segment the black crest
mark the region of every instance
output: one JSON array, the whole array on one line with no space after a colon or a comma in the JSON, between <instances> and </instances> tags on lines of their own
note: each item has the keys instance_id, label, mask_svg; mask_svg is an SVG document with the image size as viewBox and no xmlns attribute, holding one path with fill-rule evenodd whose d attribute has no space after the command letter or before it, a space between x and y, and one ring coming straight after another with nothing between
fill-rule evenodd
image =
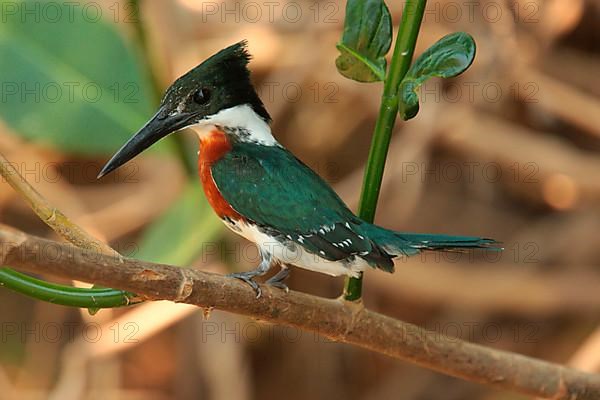
<instances>
[{"instance_id":1,"label":"black crest","mask_svg":"<svg viewBox=\"0 0 600 400\"><path fill-rule=\"evenodd\" d=\"M182 99L188 99L184 111L192 111L202 105L202 115L214 115L221 110L244 104L249 104L259 116L269 123L271 119L262 102L258 96L250 80L250 72L247 67L251 57L247 50L247 41L241 41L218 52L176 80L166 93L162 101L166 109L176 109L181 103Z\"/></svg>"}]
</instances>

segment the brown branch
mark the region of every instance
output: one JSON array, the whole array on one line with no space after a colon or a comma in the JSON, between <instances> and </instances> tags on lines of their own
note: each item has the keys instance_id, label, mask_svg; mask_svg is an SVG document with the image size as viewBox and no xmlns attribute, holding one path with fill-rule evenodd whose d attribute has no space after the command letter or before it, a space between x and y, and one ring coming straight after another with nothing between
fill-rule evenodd
<instances>
[{"instance_id":1,"label":"brown branch","mask_svg":"<svg viewBox=\"0 0 600 400\"><path fill-rule=\"evenodd\" d=\"M206 308L215 308L240 314L266 321L292 326L316 333L333 340L350 344L423 366L442 373L491 386L549 399L600 399L600 376L581 372L555 364L450 338L368 310L357 304L351 304L335 299L325 299L297 292L285 292L263 286L263 296L257 300L252 289L238 280L214 274L125 258L121 259L28 235L10 228L0 229L0 265L7 264L20 270L91 282L132 291L149 300L168 300L192 304Z\"/></svg>"}]
</instances>

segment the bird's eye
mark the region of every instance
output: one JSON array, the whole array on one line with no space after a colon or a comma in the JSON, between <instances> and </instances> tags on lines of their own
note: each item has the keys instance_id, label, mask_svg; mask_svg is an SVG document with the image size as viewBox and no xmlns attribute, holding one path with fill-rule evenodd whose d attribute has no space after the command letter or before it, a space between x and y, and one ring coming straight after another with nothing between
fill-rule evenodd
<instances>
[{"instance_id":1,"label":"bird's eye","mask_svg":"<svg viewBox=\"0 0 600 400\"><path fill-rule=\"evenodd\" d=\"M210 97L210 91L206 88L202 88L195 92L193 96L193 101L198 104L200 105L204 105L205 104L209 101Z\"/></svg>"}]
</instances>

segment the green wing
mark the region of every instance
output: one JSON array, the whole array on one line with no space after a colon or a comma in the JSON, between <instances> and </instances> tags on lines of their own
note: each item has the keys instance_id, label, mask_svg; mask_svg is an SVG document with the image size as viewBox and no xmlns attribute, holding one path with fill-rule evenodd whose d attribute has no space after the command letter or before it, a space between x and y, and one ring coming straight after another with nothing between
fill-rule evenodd
<instances>
[{"instance_id":1,"label":"green wing","mask_svg":"<svg viewBox=\"0 0 600 400\"><path fill-rule=\"evenodd\" d=\"M355 216L332 189L314 172L289 152L281 147L242 143L235 143L231 152L213 165L212 172L214 180L222 195L237 212L266 230L273 236L283 236L287 239L300 244L309 251L330 260L342 260L357 254L374 265L386 266L392 263L389 256L376 246L367 236L365 228L366 223Z\"/></svg>"}]
</instances>

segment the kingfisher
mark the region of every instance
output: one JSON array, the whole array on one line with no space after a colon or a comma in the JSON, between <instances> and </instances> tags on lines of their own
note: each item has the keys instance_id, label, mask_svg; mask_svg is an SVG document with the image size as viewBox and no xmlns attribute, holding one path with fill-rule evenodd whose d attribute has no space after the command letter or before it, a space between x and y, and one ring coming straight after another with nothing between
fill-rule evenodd
<instances>
[{"instance_id":1,"label":"kingfisher","mask_svg":"<svg viewBox=\"0 0 600 400\"><path fill-rule=\"evenodd\" d=\"M334 276L356 276L370 268L377 268L390 273L394 271L394 257L415 255L425 250L446 251L480 248L498 249L496 240L478 237L398 232L369 223L356 216L324 180L277 141L272 134L270 127L271 118L251 83L248 65L250 58L245 40L221 50L176 80L166 91L154 116L117 151L99 173L98 179L118 168L167 135L185 128L192 128L200 138L198 168L200 178L207 201L227 227L257 245L262 260L254 270L229 274L251 285L259 298L262 291L254 278L267 274L272 266L280 266L279 271L265 282L269 285L287 290L285 283L291 265Z\"/></svg>"}]
</instances>

